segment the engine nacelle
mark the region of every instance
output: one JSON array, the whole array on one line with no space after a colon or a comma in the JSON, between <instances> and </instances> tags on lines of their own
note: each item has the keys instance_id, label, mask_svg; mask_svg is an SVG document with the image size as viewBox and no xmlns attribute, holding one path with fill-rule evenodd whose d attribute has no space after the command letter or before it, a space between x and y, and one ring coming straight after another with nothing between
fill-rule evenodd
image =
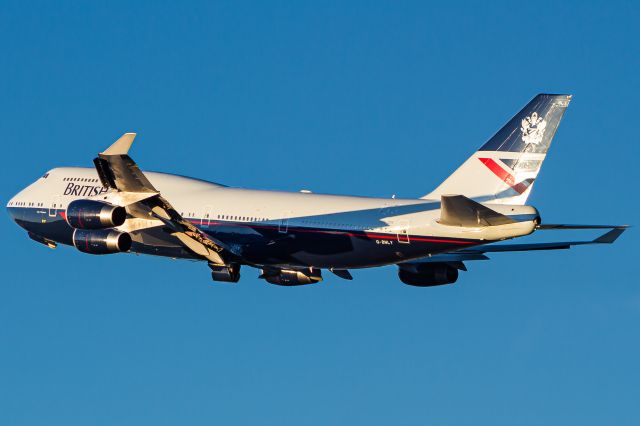
<instances>
[{"instance_id":1,"label":"engine nacelle","mask_svg":"<svg viewBox=\"0 0 640 426\"><path fill-rule=\"evenodd\" d=\"M437 286L455 283L458 278L458 269L447 264L443 263L434 263L421 265L415 270L415 272L400 268L398 272L398 276L403 283L414 286L423 287Z\"/></svg>"},{"instance_id":2,"label":"engine nacelle","mask_svg":"<svg viewBox=\"0 0 640 426\"><path fill-rule=\"evenodd\" d=\"M319 269L289 270L283 268L282 270L276 271L263 270L262 273L261 278L263 278L268 282L272 284L284 286L294 286L312 284L322 281L321 273Z\"/></svg>"},{"instance_id":3,"label":"engine nacelle","mask_svg":"<svg viewBox=\"0 0 640 426\"><path fill-rule=\"evenodd\" d=\"M100 230L92 230L76 229L73 234L73 245L79 250L86 253L99 255L102 254L109 254L128 251L131 248L132 242L131 236L127 233L117 231L108 229Z\"/></svg>"},{"instance_id":4,"label":"engine nacelle","mask_svg":"<svg viewBox=\"0 0 640 426\"><path fill-rule=\"evenodd\" d=\"M66 219L68 224L72 227L78 229L102 229L120 226L126 221L126 211L124 207L116 206L98 201L90 200L76 200L69 203L66 213Z\"/></svg>"}]
</instances>

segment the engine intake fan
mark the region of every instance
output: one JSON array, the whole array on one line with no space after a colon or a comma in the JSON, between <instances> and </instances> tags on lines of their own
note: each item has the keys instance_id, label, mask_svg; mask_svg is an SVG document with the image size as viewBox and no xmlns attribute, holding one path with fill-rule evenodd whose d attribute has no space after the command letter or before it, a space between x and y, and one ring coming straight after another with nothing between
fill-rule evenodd
<instances>
[{"instance_id":1,"label":"engine intake fan","mask_svg":"<svg viewBox=\"0 0 640 426\"><path fill-rule=\"evenodd\" d=\"M66 213L66 219L69 225L76 229L103 229L121 226L126 221L126 211L124 207L111 205L100 201L90 200L76 200L69 203Z\"/></svg>"}]
</instances>

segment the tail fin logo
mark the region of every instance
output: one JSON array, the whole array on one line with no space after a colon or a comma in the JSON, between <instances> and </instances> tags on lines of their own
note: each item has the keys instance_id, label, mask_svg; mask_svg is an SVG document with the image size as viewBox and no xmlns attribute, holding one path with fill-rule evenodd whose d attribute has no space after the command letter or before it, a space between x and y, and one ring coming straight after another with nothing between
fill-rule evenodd
<instances>
[{"instance_id":1,"label":"tail fin logo","mask_svg":"<svg viewBox=\"0 0 640 426\"><path fill-rule=\"evenodd\" d=\"M479 158L480 161L492 172L500 179L519 194L523 194L528 188L535 180L535 178L528 178L520 182L517 182L516 177L507 171L498 164L494 159L490 158Z\"/></svg>"},{"instance_id":2,"label":"tail fin logo","mask_svg":"<svg viewBox=\"0 0 640 426\"><path fill-rule=\"evenodd\" d=\"M522 141L526 144L530 144L537 145L542 142L547 124L546 120L539 116L537 112L533 112L530 116L523 119L521 123Z\"/></svg>"}]
</instances>

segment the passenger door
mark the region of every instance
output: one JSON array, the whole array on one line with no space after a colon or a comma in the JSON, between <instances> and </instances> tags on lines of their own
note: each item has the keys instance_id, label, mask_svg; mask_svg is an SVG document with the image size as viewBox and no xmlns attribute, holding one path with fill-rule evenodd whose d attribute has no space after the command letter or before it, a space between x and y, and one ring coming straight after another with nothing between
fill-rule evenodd
<instances>
[{"instance_id":1,"label":"passenger door","mask_svg":"<svg viewBox=\"0 0 640 426\"><path fill-rule=\"evenodd\" d=\"M278 227L278 232L284 234L288 232L289 220L288 216L290 215L290 212L284 212L282 217L279 222Z\"/></svg>"},{"instance_id":2,"label":"passenger door","mask_svg":"<svg viewBox=\"0 0 640 426\"><path fill-rule=\"evenodd\" d=\"M397 239L399 243L409 244L410 242L409 235L408 230L409 232L409 221L404 220L398 222L397 233Z\"/></svg>"},{"instance_id":3,"label":"passenger door","mask_svg":"<svg viewBox=\"0 0 640 426\"><path fill-rule=\"evenodd\" d=\"M209 227L213 219L214 212L213 211L213 206L209 205L205 205L202 212L201 221L200 221L202 226L205 227Z\"/></svg>"},{"instance_id":4,"label":"passenger door","mask_svg":"<svg viewBox=\"0 0 640 426\"><path fill-rule=\"evenodd\" d=\"M57 195L52 198L51 203L49 207L49 217L56 217L59 209L61 209L62 205L61 204L61 196Z\"/></svg>"}]
</instances>

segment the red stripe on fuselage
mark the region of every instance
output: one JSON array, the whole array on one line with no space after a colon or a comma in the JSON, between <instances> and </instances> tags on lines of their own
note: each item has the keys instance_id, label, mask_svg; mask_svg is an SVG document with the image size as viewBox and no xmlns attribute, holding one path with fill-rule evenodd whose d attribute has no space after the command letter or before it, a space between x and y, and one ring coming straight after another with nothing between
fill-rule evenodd
<instances>
[{"instance_id":1,"label":"red stripe on fuselage","mask_svg":"<svg viewBox=\"0 0 640 426\"><path fill-rule=\"evenodd\" d=\"M523 182L517 183L515 177L509 173L505 170L491 158L479 158L480 161L486 166L498 177L502 180L513 189L520 194L525 192L529 185Z\"/></svg>"},{"instance_id":2,"label":"red stripe on fuselage","mask_svg":"<svg viewBox=\"0 0 640 426\"><path fill-rule=\"evenodd\" d=\"M364 231L360 234L347 231L324 229L315 228L315 229L308 228L288 227L291 231L307 233L313 233L336 234L344 235L352 237L366 237L372 239L396 240L398 238L397 234L388 234L372 233ZM477 244L471 241L452 240L424 237L408 236L402 235L403 238L408 237L409 241L456 244L462 245ZM210 221L209 225L214 226L235 226L253 228L275 230L279 230L278 226L264 225L259 225L247 223ZM187 219L195 225L202 225L201 220L195 219Z\"/></svg>"}]
</instances>

